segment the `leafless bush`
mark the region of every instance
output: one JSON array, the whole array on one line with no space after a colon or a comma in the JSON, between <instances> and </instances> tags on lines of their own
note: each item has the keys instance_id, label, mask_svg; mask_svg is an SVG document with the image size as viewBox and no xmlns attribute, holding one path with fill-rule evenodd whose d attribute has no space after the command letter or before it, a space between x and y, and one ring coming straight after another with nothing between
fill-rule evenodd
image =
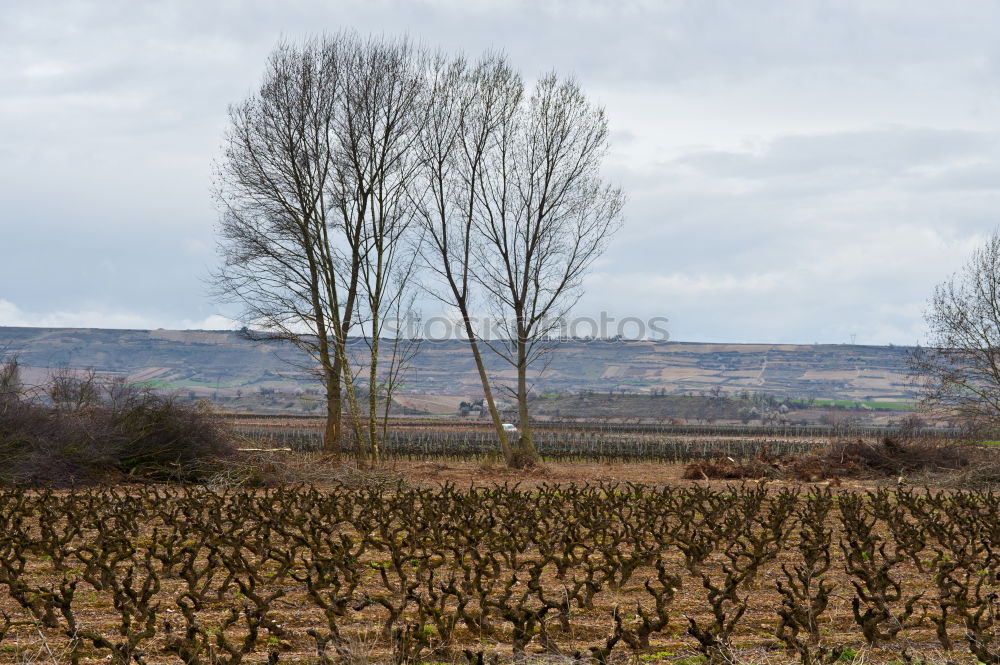
<instances>
[{"instance_id":1,"label":"leafless bush","mask_svg":"<svg viewBox=\"0 0 1000 665\"><path fill-rule=\"evenodd\" d=\"M384 489L399 486L404 482L403 477L384 467L361 469L345 464L338 467L331 473L330 480L336 484L351 489Z\"/></svg>"},{"instance_id":2,"label":"leafless bush","mask_svg":"<svg viewBox=\"0 0 1000 665\"><path fill-rule=\"evenodd\" d=\"M46 387L45 391L52 405L57 409L65 411L76 412L100 406L102 402L101 381L94 370L75 371L68 368L62 368L52 374Z\"/></svg>"},{"instance_id":3,"label":"leafless bush","mask_svg":"<svg viewBox=\"0 0 1000 665\"><path fill-rule=\"evenodd\" d=\"M232 453L227 434L205 406L186 407L167 396L156 395L144 388L128 385L121 380L103 383L92 372L79 376L59 372L42 392L49 401L35 400L23 391L7 396L0 412L0 483L27 485L65 485L105 482L125 476L145 479L190 481L203 479L215 472L219 461ZM9 378L12 364L9 360L2 374Z\"/></svg>"},{"instance_id":4,"label":"leafless bush","mask_svg":"<svg viewBox=\"0 0 1000 665\"><path fill-rule=\"evenodd\" d=\"M987 489L1000 487L1000 459L996 459L995 451L983 451L975 462L958 472L935 478L935 483L941 486L962 489Z\"/></svg>"},{"instance_id":5,"label":"leafless bush","mask_svg":"<svg viewBox=\"0 0 1000 665\"><path fill-rule=\"evenodd\" d=\"M402 486L405 482L402 476L385 467L378 467L362 469L342 462L334 455L323 452L292 451L286 448L256 448L252 449L238 449L238 454L228 459L227 463L206 479L205 483L212 488L269 487L304 485L338 486L354 489L384 489Z\"/></svg>"}]
</instances>

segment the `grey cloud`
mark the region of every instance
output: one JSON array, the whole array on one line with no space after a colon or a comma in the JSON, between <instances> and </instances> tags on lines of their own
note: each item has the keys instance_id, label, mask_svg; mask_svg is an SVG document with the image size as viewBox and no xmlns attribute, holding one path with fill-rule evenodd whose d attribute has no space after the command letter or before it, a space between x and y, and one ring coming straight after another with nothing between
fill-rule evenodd
<instances>
[{"instance_id":1,"label":"grey cloud","mask_svg":"<svg viewBox=\"0 0 1000 665\"><path fill-rule=\"evenodd\" d=\"M716 177L756 180L779 176L792 176L820 178L831 172L846 170L854 172L892 176L930 166L939 167L963 160L997 154L996 136L990 133L960 130L896 127L892 128L813 135L793 135L781 137L771 142L761 152L706 151L685 156L677 160L678 164L694 168Z\"/></svg>"},{"instance_id":2,"label":"grey cloud","mask_svg":"<svg viewBox=\"0 0 1000 665\"><path fill-rule=\"evenodd\" d=\"M615 150L606 171L629 192L628 223L603 260L578 311L620 310L621 315L668 315L679 338L742 341L844 341L852 330L862 341L911 343L920 326L919 305L937 280L957 267L978 236L1000 222L1000 53L995 38L1000 6L984 0L952 5L904 2L768 0L640 0L625 2L376 1L214 2L14 2L5 5L0 30L0 223L5 245L17 248L0 265L0 299L43 321L47 311L76 322L73 312L110 312L108 321L157 321L165 327L218 314L201 281L213 263L215 211L209 196L210 164L219 147L227 107L253 88L274 41L345 28L378 33L403 33L448 50L502 48L529 76L550 69L573 73L610 108ZM630 105L646 110L641 122L623 123Z\"/></svg>"},{"instance_id":3,"label":"grey cloud","mask_svg":"<svg viewBox=\"0 0 1000 665\"><path fill-rule=\"evenodd\" d=\"M613 295L627 290L634 295L629 302L637 316L669 316L675 336L740 341L847 341L853 333L870 342L915 343L921 334L920 311L934 284L961 264L977 236L1000 222L1000 177L989 178L1000 162L1000 151L995 133L925 128L888 128L863 131L778 137L755 150L695 151L640 173L625 169L621 179L634 183L630 211L641 222L629 227L614 246L608 265L629 267L609 270L592 280L584 306L616 301ZM732 180L743 184L727 187L718 183Z\"/></svg>"}]
</instances>

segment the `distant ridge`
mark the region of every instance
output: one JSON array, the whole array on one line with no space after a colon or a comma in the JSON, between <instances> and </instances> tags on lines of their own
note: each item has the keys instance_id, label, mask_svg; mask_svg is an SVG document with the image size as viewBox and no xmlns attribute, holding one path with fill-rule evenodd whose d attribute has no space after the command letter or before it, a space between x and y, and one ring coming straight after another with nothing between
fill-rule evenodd
<instances>
[{"instance_id":1,"label":"distant ridge","mask_svg":"<svg viewBox=\"0 0 1000 665\"><path fill-rule=\"evenodd\" d=\"M735 344L637 341L567 341L556 343L544 374L535 377L534 389L541 393L592 391L698 393L718 387L726 392L763 391L782 396L836 400L909 401L914 396L905 371L909 347L842 345ZM306 370L308 358L286 345L253 343L233 331L132 330L0 327L0 353L17 353L29 377L41 378L52 369L62 367L88 368L129 377L159 388L184 390L198 394L243 392L271 388L284 391L316 386ZM402 392L473 396L479 393L479 381L465 341L424 342L406 376ZM495 357L489 360L497 377L513 379L513 371Z\"/></svg>"}]
</instances>

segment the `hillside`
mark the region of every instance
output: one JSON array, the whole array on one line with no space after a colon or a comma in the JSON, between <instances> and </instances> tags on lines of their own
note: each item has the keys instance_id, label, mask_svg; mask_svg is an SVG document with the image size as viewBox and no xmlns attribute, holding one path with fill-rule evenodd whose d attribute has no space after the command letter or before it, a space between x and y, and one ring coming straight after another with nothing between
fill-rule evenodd
<instances>
[{"instance_id":1,"label":"hillside","mask_svg":"<svg viewBox=\"0 0 1000 665\"><path fill-rule=\"evenodd\" d=\"M629 341L569 341L556 344L543 374L534 376L534 388L539 394L586 391L682 394L701 393L717 387L727 393L762 391L785 397L877 402L911 401L913 395L906 378L906 347L821 345L709 344L701 343ZM47 372L60 367L93 368L100 372L124 375L158 388L176 389L202 396L231 396L272 389L278 392L302 392L318 387L307 371L309 360L289 346L249 342L232 331L200 331L10 328L0 327L0 352L17 353L31 378L40 380ZM473 362L464 341L425 342L414 360L401 390L406 395L473 397L480 392ZM497 375L513 379L513 372L496 356L489 360Z\"/></svg>"}]
</instances>

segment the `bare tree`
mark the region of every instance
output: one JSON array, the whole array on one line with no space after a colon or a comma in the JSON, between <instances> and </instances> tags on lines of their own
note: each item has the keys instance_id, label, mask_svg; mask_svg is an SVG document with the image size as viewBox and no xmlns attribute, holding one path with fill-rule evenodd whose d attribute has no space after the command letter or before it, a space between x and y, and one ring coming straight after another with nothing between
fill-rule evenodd
<instances>
[{"instance_id":1,"label":"bare tree","mask_svg":"<svg viewBox=\"0 0 1000 665\"><path fill-rule=\"evenodd\" d=\"M929 345L918 349L910 355L910 366L922 390L922 400L926 406L951 412L972 425L996 425L1000 420L1000 231L994 231L985 244L976 250L961 271L937 286L924 317L929 329Z\"/></svg>"},{"instance_id":2,"label":"bare tree","mask_svg":"<svg viewBox=\"0 0 1000 665\"><path fill-rule=\"evenodd\" d=\"M490 416L494 425L502 453L508 462L513 459L513 450L502 424L478 337L481 331L474 320L475 291L473 246L478 242L478 220L486 215L485 203L480 194L489 153L498 143L497 134L517 111L523 96L523 82L501 55L489 55L474 66L462 57L452 60L440 55L430 62L428 69L428 111L419 142L426 187L416 204L426 235L423 255L425 268L438 277L442 289L433 293L444 303L456 309L475 361Z\"/></svg>"},{"instance_id":3,"label":"bare tree","mask_svg":"<svg viewBox=\"0 0 1000 665\"><path fill-rule=\"evenodd\" d=\"M603 111L589 103L576 83L550 75L540 80L528 97L522 78L501 55L491 54L474 64L463 58L436 57L429 68L430 104L420 143L426 188L418 207L426 234L424 262L443 287L435 294L456 311L474 357L488 407L505 459L515 466L536 458L530 429L528 372L545 354L552 331L577 300L582 278L620 223L623 196L619 190L604 184L598 172L607 148L607 124ZM516 369L517 381L507 388L518 404L519 439L515 448L507 439L484 358L484 351L496 353ZM477 308L491 317L476 316Z\"/></svg>"},{"instance_id":4,"label":"bare tree","mask_svg":"<svg viewBox=\"0 0 1000 665\"><path fill-rule=\"evenodd\" d=\"M392 388L400 370L400 361L413 354L400 352L401 339L393 319L397 319L414 288L413 189L418 163L414 145L424 113L423 53L406 40L371 40L352 52L344 83L343 110L335 127L342 153L334 181L335 197L346 227L351 229L356 250L359 297L355 301L357 323L362 326L368 353L364 360L367 394L366 455L376 462L380 456L379 437L384 434L389 404L380 412L379 397L391 399ZM382 351L387 351L389 367L380 369ZM355 422L359 422L358 404L351 404ZM359 453L362 441L358 431ZM395 334L384 335L390 328ZM383 340L390 346L383 350Z\"/></svg>"},{"instance_id":5,"label":"bare tree","mask_svg":"<svg viewBox=\"0 0 1000 665\"><path fill-rule=\"evenodd\" d=\"M583 276L621 220L622 192L603 183L599 170L607 148L607 123L602 110L589 103L576 82L546 75L526 97L521 77L499 56L491 55L472 67L463 59L429 58L406 40L361 39L345 34L296 46L281 44L272 55L260 90L230 112L231 126L218 174L223 265L214 280L221 295L244 305L244 319L266 339L287 339L314 358L328 395L326 447L339 452L345 398L358 453L377 461L393 387L414 347L406 340L385 334L392 315L397 319L411 300L419 238L429 237L423 263L442 279L442 299L459 310L507 461L534 459L528 415L528 369L542 357L552 328L576 301ZM506 439L481 351L484 343L517 369L517 385L507 386L518 401L521 436L516 451ZM500 322L499 336L476 327L473 307L482 307ZM368 352L362 357L350 352L347 339L351 331L360 331ZM368 389L363 405L354 386Z\"/></svg>"},{"instance_id":6,"label":"bare tree","mask_svg":"<svg viewBox=\"0 0 1000 665\"><path fill-rule=\"evenodd\" d=\"M360 39L348 32L298 45L280 44L270 56L261 87L244 102L231 108L225 151L216 172L217 196L222 214L220 225L222 266L213 279L219 297L243 305L243 318L255 339L289 341L310 356L325 387L327 407L326 450L341 454L345 402L358 452L377 460L378 384L384 385L386 373L379 370L380 344L385 317L403 297L407 280L399 279L401 267L407 264L411 212L405 204L414 169L412 145L421 109L420 52L405 40ZM352 331L361 331L370 349L364 361L369 392L366 414L355 391L357 358L350 355L347 340Z\"/></svg>"},{"instance_id":7,"label":"bare tree","mask_svg":"<svg viewBox=\"0 0 1000 665\"><path fill-rule=\"evenodd\" d=\"M582 278L620 225L624 198L621 190L605 183L599 171L608 147L608 124L603 110L589 102L577 82L550 74L540 79L529 97L523 98L516 111L502 118L491 140L476 193L481 206L475 221L476 236L472 251L476 268L472 275L485 294L485 302L500 330L496 338L483 340L516 370L516 384L510 390L517 398L520 434L515 458L530 461L536 457L530 426L528 371L550 348L550 339L581 294Z\"/></svg>"},{"instance_id":8,"label":"bare tree","mask_svg":"<svg viewBox=\"0 0 1000 665\"><path fill-rule=\"evenodd\" d=\"M230 107L230 123L222 159L217 167L216 194L222 214L219 227L222 264L213 281L220 298L242 304L245 324L262 331L257 338L289 341L316 361L327 395L327 422L324 444L330 452L340 453L341 379L342 338L350 328L350 297L355 290L350 278L342 279L342 266L353 258L330 240L333 223L329 218L328 185L338 157L331 126L340 95L341 60L337 49L314 39L298 47L280 43L270 56L260 89L241 104Z\"/></svg>"}]
</instances>

